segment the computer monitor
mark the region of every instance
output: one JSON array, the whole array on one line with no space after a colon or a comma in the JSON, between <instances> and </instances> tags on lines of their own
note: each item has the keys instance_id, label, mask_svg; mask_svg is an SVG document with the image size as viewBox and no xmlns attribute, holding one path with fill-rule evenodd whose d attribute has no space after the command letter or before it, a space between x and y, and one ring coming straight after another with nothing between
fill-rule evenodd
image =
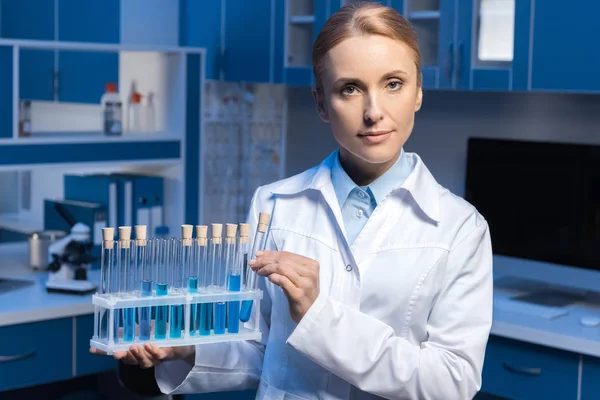
<instances>
[{"instance_id":1,"label":"computer monitor","mask_svg":"<svg viewBox=\"0 0 600 400\"><path fill-rule=\"evenodd\" d=\"M495 254L534 260L589 269L600 270L600 146L481 138L471 138L468 142L468 150L465 198L474 205L489 223L493 250Z\"/></svg>"}]
</instances>

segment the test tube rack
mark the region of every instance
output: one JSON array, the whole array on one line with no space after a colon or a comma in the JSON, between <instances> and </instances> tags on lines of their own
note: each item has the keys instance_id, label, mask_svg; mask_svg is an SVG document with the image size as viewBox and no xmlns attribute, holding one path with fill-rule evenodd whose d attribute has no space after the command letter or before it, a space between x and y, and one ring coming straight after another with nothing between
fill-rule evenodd
<instances>
[{"instance_id":1,"label":"test tube rack","mask_svg":"<svg viewBox=\"0 0 600 400\"><path fill-rule=\"evenodd\" d=\"M94 331L89 345L112 355L116 351L129 349L133 345L153 344L159 347L169 347L244 340L262 340L259 328L259 313L247 311L254 305L258 311L263 294L254 281L244 284L249 275L252 280L254 273L246 266L249 259L248 224L239 224L239 237L236 224L226 224L226 236L222 237L222 224L211 224L211 237L207 237L208 226L196 225L196 237L192 238L192 225L182 225L182 238L159 237L147 239L145 226L135 226L136 239L131 239L131 227L118 227L119 239L114 241L114 228L103 228L103 235L101 269L101 284L97 293L91 297L94 308ZM264 236L270 215L262 213L251 255L264 248Z\"/></svg>"}]
</instances>

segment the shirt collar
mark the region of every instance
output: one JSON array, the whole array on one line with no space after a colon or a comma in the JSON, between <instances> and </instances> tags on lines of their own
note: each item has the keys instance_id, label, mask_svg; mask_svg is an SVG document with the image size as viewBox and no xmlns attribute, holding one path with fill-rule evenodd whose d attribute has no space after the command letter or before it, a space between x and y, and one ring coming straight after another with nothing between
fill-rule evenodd
<instances>
[{"instance_id":1,"label":"shirt collar","mask_svg":"<svg viewBox=\"0 0 600 400\"><path fill-rule=\"evenodd\" d=\"M370 184L368 186L372 193L377 204L381 202L383 198L403 183L412 171L413 167L410 163L406 154L402 148L401 153L396 162L385 173ZM331 180L339 203L341 208L352 190L357 187L356 183L349 177L341 165L339 158L339 151L337 151L337 156L335 157L331 172Z\"/></svg>"},{"instance_id":2,"label":"shirt collar","mask_svg":"<svg viewBox=\"0 0 600 400\"><path fill-rule=\"evenodd\" d=\"M435 222L439 222L440 212L440 194L441 188L430 172L416 153L405 153L407 162L411 165L412 171L401 185L397 185L393 190L394 191L402 189L407 190L412 196L416 203L429 218ZM270 192L276 195L295 195L310 189L323 191L326 186L330 186L333 192L332 176L332 172L338 153L337 149L329 155L322 163L302 173L283 180L276 183L270 188Z\"/></svg>"}]
</instances>

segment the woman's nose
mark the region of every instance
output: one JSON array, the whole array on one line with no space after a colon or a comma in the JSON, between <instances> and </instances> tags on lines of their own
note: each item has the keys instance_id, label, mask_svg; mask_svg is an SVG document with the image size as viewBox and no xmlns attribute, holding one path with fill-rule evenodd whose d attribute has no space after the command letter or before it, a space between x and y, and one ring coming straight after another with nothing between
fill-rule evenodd
<instances>
[{"instance_id":1,"label":"woman's nose","mask_svg":"<svg viewBox=\"0 0 600 400\"><path fill-rule=\"evenodd\" d=\"M364 118L365 122L370 125L379 121L383 118L383 112L381 108L377 99L373 96L369 96L365 105Z\"/></svg>"}]
</instances>

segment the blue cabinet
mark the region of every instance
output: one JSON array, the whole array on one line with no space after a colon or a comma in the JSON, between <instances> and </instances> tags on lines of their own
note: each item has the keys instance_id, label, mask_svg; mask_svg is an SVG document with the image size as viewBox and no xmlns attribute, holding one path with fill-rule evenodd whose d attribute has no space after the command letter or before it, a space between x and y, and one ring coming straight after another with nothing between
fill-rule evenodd
<instances>
[{"instance_id":1,"label":"blue cabinet","mask_svg":"<svg viewBox=\"0 0 600 400\"><path fill-rule=\"evenodd\" d=\"M79 42L112 43L120 43L120 0L87 1L73 0L58 0L58 40L62 41Z\"/></svg>"},{"instance_id":2,"label":"blue cabinet","mask_svg":"<svg viewBox=\"0 0 600 400\"><path fill-rule=\"evenodd\" d=\"M94 323L94 315L86 315L84 316L75 317L75 338L72 339L75 341L75 375L80 376L93 374L116 369L118 363L113 357L96 355L89 353L90 343L90 339L93 335Z\"/></svg>"},{"instance_id":3,"label":"blue cabinet","mask_svg":"<svg viewBox=\"0 0 600 400\"><path fill-rule=\"evenodd\" d=\"M597 400L600 396L600 359L587 356L582 356L582 368L581 391L581 400Z\"/></svg>"},{"instance_id":4,"label":"blue cabinet","mask_svg":"<svg viewBox=\"0 0 600 400\"><path fill-rule=\"evenodd\" d=\"M220 78L223 67L222 45L221 41L223 37L222 14L223 14L222 5L225 2L217 1L180 0L179 7L180 16L179 25L180 46L199 47L206 48L206 78L215 80ZM236 32L239 34L246 25L242 25ZM247 47L253 47L253 45L247 43Z\"/></svg>"},{"instance_id":5,"label":"blue cabinet","mask_svg":"<svg viewBox=\"0 0 600 400\"><path fill-rule=\"evenodd\" d=\"M50 101L54 100L54 81L56 52L52 50L20 49L19 56L19 99Z\"/></svg>"},{"instance_id":6,"label":"blue cabinet","mask_svg":"<svg viewBox=\"0 0 600 400\"><path fill-rule=\"evenodd\" d=\"M13 86L12 82L13 76L13 48L8 46L0 46L0 88L5 88L0 91L0 138L11 138L13 134Z\"/></svg>"},{"instance_id":7,"label":"blue cabinet","mask_svg":"<svg viewBox=\"0 0 600 400\"><path fill-rule=\"evenodd\" d=\"M55 20L54 16L55 0L18 0L6 1L0 1L0 37L15 39L42 40L53 40L55 33Z\"/></svg>"},{"instance_id":8,"label":"blue cabinet","mask_svg":"<svg viewBox=\"0 0 600 400\"><path fill-rule=\"evenodd\" d=\"M597 18L600 11L600 2L594 1L582 1L565 4L558 0L535 1L531 61L531 90L535 91L600 92L600 53L597 47L597 40L600 36L600 25Z\"/></svg>"},{"instance_id":9,"label":"blue cabinet","mask_svg":"<svg viewBox=\"0 0 600 400\"><path fill-rule=\"evenodd\" d=\"M493 336L491 336L486 351L483 372L483 392L507 398L522 399L576 399L578 388L578 372L579 358L578 354Z\"/></svg>"},{"instance_id":10,"label":"blue cabinet","mask_svg":"<svg viewBox=\"0 0 600 400\"><path fill-rule=\"evenodd\" d=\"M73 355L72 336L72 318L67 318L8 326L0 328L0 391L29 386L68 379L72 377L72 359Z\"/></svg>"}]
</instances>

